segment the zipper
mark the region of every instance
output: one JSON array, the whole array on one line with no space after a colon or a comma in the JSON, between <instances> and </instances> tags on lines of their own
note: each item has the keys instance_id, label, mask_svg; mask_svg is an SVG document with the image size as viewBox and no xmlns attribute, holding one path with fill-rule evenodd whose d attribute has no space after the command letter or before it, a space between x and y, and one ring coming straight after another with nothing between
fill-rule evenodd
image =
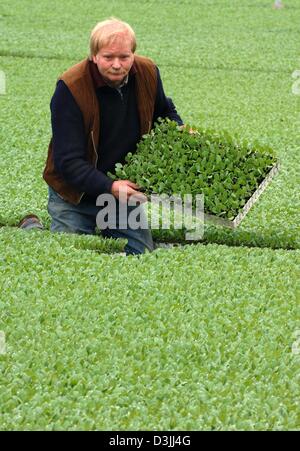
<instances>
[{"instance_id":1,"label":"zipper","mask_svg":"<svg viewBox=\"0 0 300 451\"><path fill-rule=\"evenodd\" d=\"M94 139L94 135L93 130L91 130L91 134L93 146L94 151L96 156L95 166L97 169L98 155L95 144Z\"/></svg>"},{"instance_id":2,"label":"zipper","mask_svg":"<svg viewBox=\"0 0 300 451\"><path fill-rule=\"evenodd\" d=\"M123 104L123 93L121 89L122 88L115 88L118 93L120 96L120 97Z\"/></svg>"}]
</instances>

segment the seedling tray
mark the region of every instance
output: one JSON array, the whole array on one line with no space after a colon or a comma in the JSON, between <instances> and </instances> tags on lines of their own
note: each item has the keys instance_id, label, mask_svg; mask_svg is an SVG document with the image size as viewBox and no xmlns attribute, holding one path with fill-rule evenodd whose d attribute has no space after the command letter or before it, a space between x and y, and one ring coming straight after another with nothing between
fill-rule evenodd
<instances>
[{"instance_id":1,"label":"seedling tray","mask_svg":"<svg viewBox=\"0 0 300 451\"><path fill-rule=\"evenodd\" d=\"M249 211L256 202L275 176L279 171L280 167L280 163L276 163L272 168L256 190L250 198L246 203L238 215L232 220L230 220L213 215L204 213L204 220L213 223L216 225L219 225L233 229L239 226L239 225L245 217Z\"/></svg>"},{"instance_id":2,"label":"seedling tray","mask_svg":"<svg viewBox=\"0 0 300 451\"><path fill-rule=\"evenodd\" d=\"M279 171L281 165L277 162L272 168L256 190L246 203L238 215L232 220L231 220L214 215L210 214L204 212L203 217L205 222L211 223L215 225L221 226L233 229L237 228L242 221L253 206L270 183L274 177ZM147 196L149 201L152 201L156 205L155 197ZM174 208L180 213L181 211L181 205L178 210L175 203ZM158 194L152 193L156 195L158 200L160 196ZM204 204L205 207L205 201Z\"/></svg>"}]
</instances>

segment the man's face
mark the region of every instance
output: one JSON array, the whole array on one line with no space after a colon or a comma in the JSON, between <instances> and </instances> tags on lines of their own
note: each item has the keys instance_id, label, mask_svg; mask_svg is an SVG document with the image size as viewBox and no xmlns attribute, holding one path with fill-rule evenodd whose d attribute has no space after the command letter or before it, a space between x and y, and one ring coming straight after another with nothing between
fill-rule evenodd
<instances>
[{"instance_id":1,"label":"man's face","mask_svg":"<svg viewBox=\"0 0 300 451\"><path fill-rule=\"evenodd\" d=\"M117 87L122 84L123 81L129 72L134 62L134 54L132 51L132 44L131 39L127 36L123 35L119 37L112 43L105 46L100 49L97 55L93 56L93 61L97 66L100 73L108 84Z\"/></svg>"}]
</instances>

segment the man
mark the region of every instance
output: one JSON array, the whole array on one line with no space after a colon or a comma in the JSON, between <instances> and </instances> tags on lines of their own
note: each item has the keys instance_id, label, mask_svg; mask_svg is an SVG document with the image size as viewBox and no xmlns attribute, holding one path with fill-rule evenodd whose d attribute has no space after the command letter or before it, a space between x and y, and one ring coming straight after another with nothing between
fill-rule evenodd
<instances>
[{"instance_id":1,"label":"man","mask_svg":"<svg viewBox=\"0 0 300 451\"><path fill-rule=\"evenodd\" d=\"M128 24L115 18L111 18L97 24L92 31L90 39L90 56L65 72L58 81L51 103L52 138L49 147L46 165L43 176L49 187L48 211L52 218L51 230L61 232L86 233L91 234L95 232L96 218L99 209L96 205L96 199L100 194L111 193L118 203L120 198L128 200L133 195L142 202L145 198L136 184L128 180L112 180L106 173L113 172L117 162L123 163L128 152L134 152L142 135L149 132L159 117L175 120L179 125L183 124L171 100L166 97L158 69L150 59L135 55L136 41L134 32ZM117 228L103 230L102 234L107 237L127 238L126 254L140 254L146 250L153 251L153 243L150 229L120 229L117 217ZM34 220L31 215L30 221L31 227ZM21 227L27 228L24 220Z\"/></svg>"}]
</instances>

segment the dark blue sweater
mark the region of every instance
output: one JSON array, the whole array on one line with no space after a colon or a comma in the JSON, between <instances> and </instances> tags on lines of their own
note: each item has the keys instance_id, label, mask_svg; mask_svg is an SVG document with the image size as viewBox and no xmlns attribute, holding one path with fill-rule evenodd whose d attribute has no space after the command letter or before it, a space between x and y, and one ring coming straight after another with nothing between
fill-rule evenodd
<instances>
[{"instance_id":1,"label":"dark blue sweater","mask_svg":"<svg viewBox=\"0 0 300 451\"><path fill-rule=\"evenodd\" d=\"M96 198L99 194L110 191L113 180L105 174L109 171L113 173L117 162L123 163L128 152L134 153L140 138L140 128L138 111L135 92L135 75L130 75L127 84L118 90L105 85L96 89L100 112L100 130L97 169L86 161L86 137L82 113L68 88L62 80L58 81L50 106L53 138L53 154L55 168L66 181L79 191L87 193L85 198ZM157 70L157 92L152 126L159 117L172 119L182 126L183 123L171 99L166 97L158 68Z\"/></svg>"}]
</instances>

